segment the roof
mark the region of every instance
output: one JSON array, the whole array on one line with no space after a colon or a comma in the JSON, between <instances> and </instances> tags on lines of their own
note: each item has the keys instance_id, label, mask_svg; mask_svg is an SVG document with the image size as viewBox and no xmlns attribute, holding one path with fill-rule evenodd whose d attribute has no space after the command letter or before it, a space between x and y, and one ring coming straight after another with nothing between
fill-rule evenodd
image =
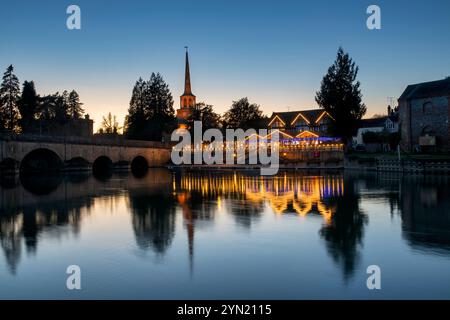
<instances>
[{"instance_id":1,"label":"roof","mask_svg":"<svg viewBox=\"0 0 450 320\"><path fill-rule=\"evenodd\" d=\"M184 93L179 97L183 97L187 96L192 97L196 97L194 94L190 93Z\"/></svg>"},{"instance_id":2,"label":"roof","mask_svg":"<svg viewBox=\"0 0 450 320\"><path fill-rule=\"evenodd\" d=\"M450 77L446 78L446 79L409 85L407 87L398 100L405 100L427 98L431 97L444 96L450 96Z\"/></svg>"},{"instance_id":3,"label":"roof","mask_svg":"<svg viewBox=\"0 0 450 320\"><path fill-rule=\"evenodd\" d=\"M359 122L358 127L361 128L365 128L384 127L385 125L385 123L388 118L389 117L385 116L383 117L374 118L366 119L361 119Z\"/></svg>"},{"instance_id":4,"label":"roof","mask_svg":"<svg viewBox=\"0 0 450 320\"><path fill-rule=\"evenodd\" d=\"M272 135L274 132L278 132L279 136L279 138L287 138L285 137L292 138L298 138L302 135L309 135L317 137L319 137L322 135L318 132L314 132L307 130L302 131L298 133L294 134L292 132L288 132L284 130L277 129L269 133L268 135Z\"/></svg>"},{"instance_id":5,"label":"roof","mask_svg":"<svg viewBox=\"0 0 450 320\"><path fill-rule=\"evenodd\" d=\"M284 112L274 112L271 116L270 118L271 120L277 116L286 124L291 124L299 115L300 114L311 123L312 123L316 122L319 117L320 117L325 110L321 109L313 109L311 110L294 111Z\"/></svg>"},{"instance_id":6,"label":"roof","mask_svg":"<svg viewBox=\"0 0 450 320\"><path fill-rule=\"evenodd\" d=\"M177 118L178 122L178 124L190 124L190 121L186 119L181 118Z\"/></svg>"}]
</instances>

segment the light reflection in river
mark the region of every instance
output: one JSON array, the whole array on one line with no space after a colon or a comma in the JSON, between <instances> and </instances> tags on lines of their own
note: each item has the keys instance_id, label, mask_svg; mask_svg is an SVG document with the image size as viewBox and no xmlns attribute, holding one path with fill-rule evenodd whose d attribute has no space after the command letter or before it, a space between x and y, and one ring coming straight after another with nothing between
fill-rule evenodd
<instances>
[{"instance_id":1,"label":"light reflection in river","mask_svg":"<svg viewBox=\"0 0 450 320\"><path fill-rule=\"evenodd\" d=\"M382 293L382 298L435 297L450 297L450 288L436 287L444 280L450 280L450 183L447 177L404 176L393 174L384 174L281 172L277 177L263 177L251 172L173 172L163 169L151 169L144 175L118 174L103 178L76 174L51 177L2 177L0 189L0 243L3 254L0 260L0 297L68 298L74 294L64 290L64 265L76 262L89 270L86 288L77 298L208 298L212 296L219 298L370 298L372 293L365 289L365 266L375 263L381 265L391 282ZM418 279L419 292L407 290L409 276ZM213 271L221 269L221 277Z\"/></svg>"}]
</instances>

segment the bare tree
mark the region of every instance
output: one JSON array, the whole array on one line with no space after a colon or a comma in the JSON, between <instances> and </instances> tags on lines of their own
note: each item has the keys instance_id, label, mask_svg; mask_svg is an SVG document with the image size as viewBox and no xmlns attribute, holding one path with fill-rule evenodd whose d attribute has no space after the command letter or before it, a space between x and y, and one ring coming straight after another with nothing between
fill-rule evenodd
<instances>
[{"instance_id":1,"label":"bare tree","mask_svg":"<svg viewBox=\"0 0 450 320\"><path fill-rule=\"evenodd\" d=\"M103 133L112 134L117 134L122 128L119 124L117 120L115 115L112 115L110 111L107 116L103 116L101 127L99 131L99 132Z\"/></svg>"}]
</instances>

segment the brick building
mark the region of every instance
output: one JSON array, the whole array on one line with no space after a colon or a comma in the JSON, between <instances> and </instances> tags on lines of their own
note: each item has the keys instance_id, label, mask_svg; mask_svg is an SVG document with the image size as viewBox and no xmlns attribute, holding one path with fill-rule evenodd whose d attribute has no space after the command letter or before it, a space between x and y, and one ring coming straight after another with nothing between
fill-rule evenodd
<instances>
[{"instance_id":1,"label":"brick building","mask_svg":"<svg viewBox=\"0 0 450 320\"><path fill-rule=\"evenodd\" d=\"M450 77L442 80L416 84L408 86L398 100L399 104L399 113L401 132L401 144L404 150L409 151L450 151L450 127L449 123L450 113Z\"/></svg>"}]
</instances>

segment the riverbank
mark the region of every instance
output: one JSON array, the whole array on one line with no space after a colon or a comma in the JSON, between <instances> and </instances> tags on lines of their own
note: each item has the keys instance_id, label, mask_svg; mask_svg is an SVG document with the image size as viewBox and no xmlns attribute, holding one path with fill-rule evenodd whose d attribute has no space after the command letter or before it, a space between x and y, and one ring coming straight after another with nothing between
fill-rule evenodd
<instances>
[{"instance_id":1,"label":"riverbank","mask_svg":"<svg viewBox=\"0 0 450 320\"><path fill-rule=\"evenodd\" d=\"M450 173L450 156L446 154L435 154L429 155L425 154L409 155L398 155L392 153L388 154L349 154L344 157L344 168L348 170L377 171L411 172L422 173Z\"/></svg>"},{"instance_id":2,"label":"riverbank","mask_svg":"<svg viewBox=\"0 0 450 320\"><path fill-rule=\"evenodd\" d=\"M303 162L280 163L278 167L281 170L348 170L371 171L401 172L422 173L427 174L450 173L450 156L444 155L425 155L403 156L399 159L395 154L349 154L344 157L343 161L335 162ZM185 169L194 171L219 170L260 170L263 166L246 164L240 165L229 165L225 164L221 165L203 165L167 165L170 170L181 170Z\"/></svg>"}]
</instances>

